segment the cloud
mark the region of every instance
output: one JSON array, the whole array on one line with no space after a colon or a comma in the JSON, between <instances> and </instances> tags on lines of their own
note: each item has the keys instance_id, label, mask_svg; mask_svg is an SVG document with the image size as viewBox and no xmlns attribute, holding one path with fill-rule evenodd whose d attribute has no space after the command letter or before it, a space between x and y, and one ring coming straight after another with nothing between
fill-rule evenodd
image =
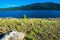
<instances>
[{"instance_id":1,"label":"cloud","mask_svg":"<svg viewBox=\"0 0 60 40\"><path fill-rule=\"evenodd\" d=\"M15 7L17 5L7 5L5 6L11 7Z\"/></svg>"}]
</instances>

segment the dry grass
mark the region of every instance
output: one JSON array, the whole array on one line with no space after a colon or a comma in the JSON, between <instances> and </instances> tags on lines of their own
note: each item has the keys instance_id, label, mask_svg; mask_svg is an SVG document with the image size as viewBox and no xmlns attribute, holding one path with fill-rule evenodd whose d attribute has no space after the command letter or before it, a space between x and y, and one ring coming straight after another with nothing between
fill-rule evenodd
<instances>
[{"instance_id":1,"label":"dry grass","mask_svg":"<svg viewBox=\"0 0 60 40\"><path fill-rule=\"evenodd\" d=\"M2 19L1 17L0 22L0 32L5 33L6 33L10 30L17 30L17 31L26 33L26 38L25 36L24 40L60 40L60 18L44 18L38 19L40 18L36 19L35 18L27 19L20 19L12 18L8 18Z\"/></svg>"}]
</instances>

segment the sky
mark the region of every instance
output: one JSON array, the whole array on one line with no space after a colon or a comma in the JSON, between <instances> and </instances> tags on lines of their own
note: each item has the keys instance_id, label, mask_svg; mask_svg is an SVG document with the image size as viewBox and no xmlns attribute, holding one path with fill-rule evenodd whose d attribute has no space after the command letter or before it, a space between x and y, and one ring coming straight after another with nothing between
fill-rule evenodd
<instances>
[{"instance_id":1,"label":"sky","mask_svg":"<svg viewBox=\"0 0 60 40\"><path fill-rule=\"evenodd\" d=\"M26 5L34 3L38 3L49 2L60 3L60 0L0 0L0 8L5 8L14 7Z\"/></svg>"}]
</instances>

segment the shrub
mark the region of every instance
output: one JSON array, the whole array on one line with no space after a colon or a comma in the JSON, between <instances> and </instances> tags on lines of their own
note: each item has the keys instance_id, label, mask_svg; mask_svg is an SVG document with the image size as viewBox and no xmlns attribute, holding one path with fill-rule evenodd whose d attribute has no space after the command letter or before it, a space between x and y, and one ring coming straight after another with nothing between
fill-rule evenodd
<instances>
[{"instance_id":1,"label":"shrub","mask_svg":"<svg viewBox=\"0 0 60 40\"><path fill-rule=\"evenodd\" d=\"M22 15L24 16L21 18L26 19L27 18L26 15Z\"/></svg>"}]
</instances>

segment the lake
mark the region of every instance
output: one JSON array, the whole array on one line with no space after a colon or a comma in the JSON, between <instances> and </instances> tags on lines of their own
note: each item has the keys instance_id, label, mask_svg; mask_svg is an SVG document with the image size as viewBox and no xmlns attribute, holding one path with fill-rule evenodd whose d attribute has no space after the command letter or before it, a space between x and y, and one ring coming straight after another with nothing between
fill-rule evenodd
<instances>
[{"instance_id":1,"label":"lake","mask_svg":"<svg viewBox=\"0 0 60 40\"><path fill-rule=\"evenodd\" d=\"M0 11L0 18L11 17L16 18L20 18L24 15L25 15L29 18L53 18L60 17L60 11L58 10L13 10L15 11L10 10L8 11Z\"/></svg>"}]
</instances>

